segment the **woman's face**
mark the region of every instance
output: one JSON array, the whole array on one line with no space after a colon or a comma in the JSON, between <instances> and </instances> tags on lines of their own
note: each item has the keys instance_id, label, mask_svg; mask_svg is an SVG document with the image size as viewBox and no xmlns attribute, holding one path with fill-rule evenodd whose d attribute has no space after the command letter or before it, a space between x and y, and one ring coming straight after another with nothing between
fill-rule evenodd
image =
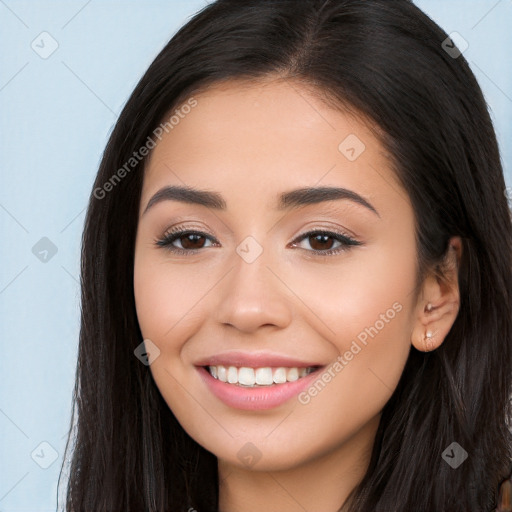
<instances>
[{"instance_id":1,"label":"woman's face","mask_svg":"<svg viewBox=\"0 0 512 512\"><path fill-rule=\"evenodd\" d=\"M138 320L144 339L159 347L149 368L162 395L181 425L197 442L227 463L264 470L288 469L329 454L351 454L355 446L364 451L371 447L382 409L398 383L411 346L411 335L416 318L416 253L413 211L407 195L397 182L381 144L361 121L329 108L296 83L277 81L248 86L234 81L194 96L193 107L181 109L153 151L144 176L135 253L134 288ZM165 187L187 187L195 192L179 192ZM169 235L167 245L155 243ZM216 379L204 367L213 366ZM319 367L305 377L308 367Z\"/></svg>"}]
</instances>

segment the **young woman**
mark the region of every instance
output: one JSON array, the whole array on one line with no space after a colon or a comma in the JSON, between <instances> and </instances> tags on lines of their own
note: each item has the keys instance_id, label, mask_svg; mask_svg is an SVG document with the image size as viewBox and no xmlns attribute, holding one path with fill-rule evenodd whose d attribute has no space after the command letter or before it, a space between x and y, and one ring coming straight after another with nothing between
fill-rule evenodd
<instances>
[{"instance_id":1,"label":"young woman","mask_svg":"<svg viewBox=\"0 0 512 512\"><path fill-rule=\"evenodd\" d=\"M108 142L90 199L83 239L81 331L75 395L77 417L66 503L66 510L253 512L263 510L333 512L476 512L508 509L505 482L511 471L512 313L512 227L496 138L482 93L463 56L437 25L408 0L274 0L270 1L220 0L205 7L172 38L148 69L128 101Z\"/></svg>"}]
</instances>

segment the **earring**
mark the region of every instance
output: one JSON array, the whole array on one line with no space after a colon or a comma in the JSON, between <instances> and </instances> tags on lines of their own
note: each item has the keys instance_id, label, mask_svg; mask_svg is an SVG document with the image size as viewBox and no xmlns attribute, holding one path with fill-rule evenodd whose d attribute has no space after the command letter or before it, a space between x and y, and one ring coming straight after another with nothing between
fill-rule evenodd
<instances>
[{"instance_id":1,"label":"earring","mask_svg":"<svg viewBox=\"0 0 512 512\"><path fill-rule=\"evenodd\" d=\"M434 345L433 341L434 333L431 331L427 331L424 338L426 347L426 351L430 351L433 350Z\"/></svg>"},{"instance_id":2,"label":"earring","mask_svg":"<svg viewBox=\"0 0 512 512\"><path fill-rule=\"evenodd\" d=\"M430 303L428 303L426 307L426 311L429 312L431 312L433 308L432 304Z\"/></svg>"}]
</instances>

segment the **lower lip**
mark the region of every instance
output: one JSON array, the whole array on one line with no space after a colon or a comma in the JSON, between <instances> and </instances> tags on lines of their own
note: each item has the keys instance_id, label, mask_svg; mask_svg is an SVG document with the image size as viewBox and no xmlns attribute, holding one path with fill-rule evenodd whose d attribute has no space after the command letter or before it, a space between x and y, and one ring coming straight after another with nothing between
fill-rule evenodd
<instances>
[{"instance_id":1,"label":"lower lip","mask_svg":"<svg viewBox=\"0 0 512 512\"><path fill-rule=\"evenodd\" d=\"M266 410L279 406L298 394L310 385L316 379L323 368L320 368L304 377L292 382L267 386L251 387L245 387L223 382L213 377L207 369L203 367L197 367L200 375L212 393L223 402L227 405L234 408L248 410Z\"/></svg>"}]
</instances>

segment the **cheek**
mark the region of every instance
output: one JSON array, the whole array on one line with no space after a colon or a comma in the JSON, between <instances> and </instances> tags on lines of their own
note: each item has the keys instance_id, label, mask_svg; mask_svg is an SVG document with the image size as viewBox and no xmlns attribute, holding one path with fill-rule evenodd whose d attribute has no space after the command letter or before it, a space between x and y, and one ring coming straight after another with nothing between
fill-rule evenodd
<instances>
[{"instance_id":1,"label":"cheek","mask_svg":"<svg viewBox=\"0 0 512 512\"><path fill-rule=\"evenodd\" d=\"M410 236L408 242L394 245L393 239L376 249L347 254L339 268L314 269L309 265L300 270L300 279L294 277L292 288L307 306L304 310L304 318L309 317L308 324L314 326L333 347L339 357L338 362L318 385L304 396L303 403L310 402L312 407L319 411L328 408L340 411L339 421L343 424L343 416L349 409L355 421L357 416L360 421L380 411L395 389L402 374L411 346L411 337L414 313L414 289L416 281L416 263L414 239ZM292 281L292 269L284 280Z\"/></svg>"},{"instance_id":2,"label":"cheek","mask_svg":"<svg viewBox=\"0 0 512 512\"><path fill-rule=\"evenodd\" d=\"M163 397L177 418L186 422L191 415L190 395L184 391L183 383L188 383L189 376L182 360L182 349L197 330L205 313L201 311L201 299L210 287L207 273L191 267L186 269L170 262L144 249L136 254L134 269L134 293L138 323L144 340L149 338L160 350L159 356L151 363L150 368L153 378Z\"/></svg>"},{"instance_id":3,"label":"cheek","mask_svg":"<svg viewBox=\"0 0 512 512\"><path fill-rule=\"evenodd\" d=\"M320 309L329 321L329 326L334 332L326 338L339 354L330 366L299 396L300 408L296 412L297 428L322 433L316 438L311 440L311 450L328 450L350 438L379 414L392 395L400 379L410 351L410 337L413 306L409 290L404 284L394 287L385 280L367 280L361 276L353 275L345 281L347 293L345 297L339 294L331 298L337 300L338 307L325 307ZM330 417L328 422L317 420L326 416ZM353 280L366 285L354 286ZM283 437L280 441L285 442L287 437L283 431Z\"/></svg>"},{"instance_id":4,"label":"cheek","mask_svg":"<svg viewBox=\"0 0 512 512\"><path fill-rule=\"evenodd\" d=\"M304 409L300 426L306 429L309 422L311 428L318 428L318 422L315 418L322 417L328 410L329 422L322 425L326 439L346 439L356 432L372 418L379 414L395 390L403 371L410 349L408 330L407 307L401 309L397 306L394 317L388 310L388 324L383 320L374 321L361 330L357 329L346 336L340 336L337 347L340 353L333 364L328 367L298 398Z\"/></svg>"},{"instance_id":5,"label":"cheek","mask_svg":"<svg viewBox=\"0 0 512 512\"><path fill-rule=\"evenodd\" d=\"M134 270L134 291L137 316L142 334L145 338L160 340L168 340L167 345L161 349L172 348L168 343L179 338L175 333L180 332L194 319L198 304L209 288L208 273L204 267L198 266L191 267L176 265L162 257L149 254L136 255Z\"/></svg>"},{"instance_id":6,"label":"cheek","mask_svg":"<svg viewBox=\"0 0 512 512\"><path fill-rule=\"evenodd\" d=\"M408 344L412 325L411 320L416 279L416 262L414 241L411 236L410 243L393 246L393 241L374 247L357 248L344 254L335 264L315 264L302 262L297 265L291 265L280 272L282 280L286 282L305 306L300 309L310 325L316 325L318 331L342 353L349 348L352 340L378 339L387 344Z\"/></svg>"}]
</instances>

